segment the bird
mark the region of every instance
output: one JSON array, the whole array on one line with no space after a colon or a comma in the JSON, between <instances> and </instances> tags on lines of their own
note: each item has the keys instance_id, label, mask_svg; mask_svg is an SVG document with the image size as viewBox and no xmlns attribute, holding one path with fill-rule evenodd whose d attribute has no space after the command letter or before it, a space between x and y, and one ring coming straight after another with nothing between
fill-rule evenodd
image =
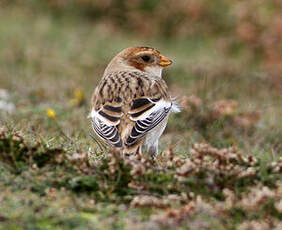
<instances>
[{"instance_id":1,"label":"bird","mask_svg":"<svg viewBox=\"0 0 282 230\"><path fill-rule=\"evenodd\" d=\"M94 91L91 100L90 118L92 123L92 127L97 136L109 145L113 150L118 151L125 157L143 153L142 147L144 147L149 155L154 158L158 155L158 145L159 139L164 131L168 121L169 114L172 112L179 112L180 110L175 100L169 95L167 83L162 79L162 72L163 68L171 65L172 61L160 53L157 49L144 46L125 48L113 58L107 66L101 80Z\"/></svg>"}]
</instances>

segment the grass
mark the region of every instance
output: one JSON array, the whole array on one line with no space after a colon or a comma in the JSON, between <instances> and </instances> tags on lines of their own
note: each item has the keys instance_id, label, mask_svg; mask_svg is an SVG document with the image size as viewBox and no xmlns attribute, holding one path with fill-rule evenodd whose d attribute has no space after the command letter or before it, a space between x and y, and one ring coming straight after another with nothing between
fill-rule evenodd
<instances>
[{"instance_id":1,"label":"grass","mask_svg":"<svg viewBox=\"0 0 282 230\"><path fill-rule=\"evenodd\" d=\"M3 7L0 11L0 85L9 95L8 101L16 106L12 114L1 111L0 164L0 229L176 229L234 229L255 224L266 224L270 229L281 225L281 206L281 161L282 153L281 94L272 86L263 72L253 63L249 63L243 51L235 54L225 53L218 44L219 39L215 37L197 37L188 39L140 38L134 34L125 34L76 16L55 17L46 12L35 12L27 8ZM136 160L129 162L114 155L102 153L90 136L90 122L87 118L91 94L111 57L123 48L142 44L155 47L174 60L174 65L165 71L165 78L173 95L180 100L184 112L172 116L160 146L162 154L153 162L142 156L143 164ZM223 100L223 108L232 107L228 114L214 106ZM46 109L54 109L55 117L48 117ZM89 147L95 152L88 158ZM250 157L243 160L241 155ZM234 101L237 106L231 106ZM210 143L214 148L204 143Z\"/></svg>"}]
</instances>

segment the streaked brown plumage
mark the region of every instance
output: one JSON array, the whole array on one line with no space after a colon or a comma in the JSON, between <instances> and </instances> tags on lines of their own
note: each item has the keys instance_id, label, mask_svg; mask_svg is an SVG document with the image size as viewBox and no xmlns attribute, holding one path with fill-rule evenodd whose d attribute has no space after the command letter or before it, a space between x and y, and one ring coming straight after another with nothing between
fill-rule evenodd
<instances>
[{"instance_id":1,"label":"streaked brown plumage","mask_svg":"<svg viewBox=\"0 0 282 230\"><path fill-rule=\"evenodd\" d=\"M124 50L112 59L105 71L101 81L93 93L91 115L93 128L97 135L113 147L121 150L123 154L128 154L141 153L141 146L147 135L159 130L156 135L161 135L165 127L170 110L174 105L168 93L168 89L165 81L161 79L161 71L163 67L171 64L170 60L160 54L160 52L152 48L146 47L132 47ZM157 154L158 136L156 141L149 146L148 149L152 154Z\"/></svg>"}]
</instances>

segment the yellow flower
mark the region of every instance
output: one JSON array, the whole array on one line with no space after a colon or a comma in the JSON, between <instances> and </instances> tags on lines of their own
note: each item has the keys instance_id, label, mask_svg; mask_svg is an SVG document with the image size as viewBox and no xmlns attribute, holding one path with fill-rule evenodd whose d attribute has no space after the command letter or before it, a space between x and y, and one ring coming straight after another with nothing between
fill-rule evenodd
<instances>
[{"instance_id":1,"label":"yellow flower","mask_svg":"<svg viewBox=\"0 0 282 230\"><path fill-rule=\"evenodd\" d=\"M80 102L84 100L84 94L83 90L79 89L75 89L74 96L75 94L75 97L79 100L77 101L81 101Z\"/></svg>"},{"instance_id":2,"label":"yellow flower","mask_svg":"<svg viewBox=\"0 0 282 230\"><path fill-rule=\"evenodd\" d=\"M70 106L75 106L83 104L85 99L83 90L79 89L75 89L74 94L75 98L74 98L69 101Z\"/></svg>"},{"instance_id":3,"label":"yellow flower","mask_svg":"<svg viewBox=\"0 0 282 230\"><path fill-rule=\"evenodd\" d=\"M55 119L56 115L56 114L55 110L51 109L46 109L45 113L46 113L47 116L51 119Z\"/></svg>"}]
</instances>

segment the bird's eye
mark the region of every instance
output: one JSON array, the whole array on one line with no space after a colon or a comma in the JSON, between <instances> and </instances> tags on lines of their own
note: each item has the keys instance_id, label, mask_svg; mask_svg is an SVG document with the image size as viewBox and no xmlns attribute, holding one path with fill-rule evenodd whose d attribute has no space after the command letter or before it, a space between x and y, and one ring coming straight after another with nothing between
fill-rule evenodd
<instances>
[{"instance_id":1,"label":"bird's eye","mask_svg":"<svg viewBox=\"0 0 282 230\"><path fill-rule=\"evenodd\" d=\"M146 55L145 55L141 57L143 61L148 62L150 61L150 56Z\"/></svg>"}]
</instances>

